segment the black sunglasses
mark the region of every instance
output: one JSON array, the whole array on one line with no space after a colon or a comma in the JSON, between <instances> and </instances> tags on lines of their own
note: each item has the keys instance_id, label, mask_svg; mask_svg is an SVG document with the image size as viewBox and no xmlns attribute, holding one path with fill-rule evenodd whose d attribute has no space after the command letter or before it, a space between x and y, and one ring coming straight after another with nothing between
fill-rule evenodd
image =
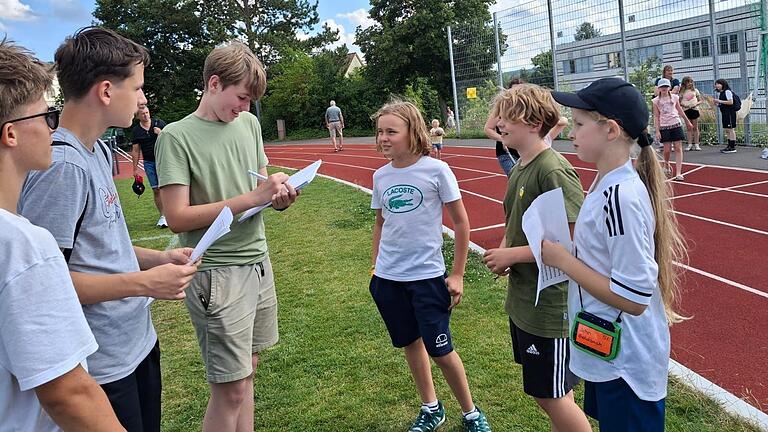
<instances>
[{"instance_id":1,"label":"black sunglasses","mask_svg":"<svg viewBox=\"0 0 768 432\"><path fill-rule=\"evenodd\" d=\"M3 123L0 127L0 131L4 128L6 124L20 121L27 120L39 117L45 117L45 121L48 127L52 130L56 130L59 125L60 114L60 110L54 108L50 108L47 112L37 114L25 117L9 120Z\"/></svg>"}]
</instances>

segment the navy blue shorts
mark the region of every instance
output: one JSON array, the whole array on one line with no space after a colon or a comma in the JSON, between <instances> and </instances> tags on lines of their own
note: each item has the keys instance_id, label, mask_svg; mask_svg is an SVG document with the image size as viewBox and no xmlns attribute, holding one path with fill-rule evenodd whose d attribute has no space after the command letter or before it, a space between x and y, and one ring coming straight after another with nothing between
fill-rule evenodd
<instances>
[{"instance_id":1,"label":"navy blue shorts","mask_svg":"<svg viewBox=\"0 0 768 432\"><path fill-rule=\"evenodd\" d=\"M665 425L665 398L655 402L641 400L637 396L623 379L619 378L605 382L593 382L585 381L584 404L585 413L599 422L599 431L604 432L620 431L625 432L663 432Z\"/></svg>"},{"instance_id":2,"label":"navy blue shorts","mask_svg":"<svg viewBox=\"0 0 768 432\"><path fill-rule=\"evenodd\" d=\"M448 354L453 351L451 332L449 326L451 312L449 308L451 299L443 276L430 279L404 282L393 281L381 278L374 275L371 280L369 289L389 333L393 346L400 348L406 347L421 337L428 353L432 357L440 357Z\"/></svg>"}]
</instances>

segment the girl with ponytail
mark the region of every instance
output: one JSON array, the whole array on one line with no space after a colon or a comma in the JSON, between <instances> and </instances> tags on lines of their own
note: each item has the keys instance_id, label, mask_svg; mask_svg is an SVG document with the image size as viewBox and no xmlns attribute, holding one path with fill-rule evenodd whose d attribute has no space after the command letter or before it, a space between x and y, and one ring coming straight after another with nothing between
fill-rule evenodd
<instances>
[{"instance_id":1,"label":"girl with ponytail","mask_svg":"<svg viewBox=\"0 0 768 432\"><path fill-rule=\"evenodd\" d=\"M679 269L675 264L684 261L685 248L674 213L670 211L668 182L650 144L646 130L649 116L647 106L640 92L630 84L618 78L600 79L577 93L552 93L556 101L573 109L574 126L570 134L580 159L597 165L598 174L584 201L574 229L574 247L571 253L559 245L545 240L542 245L542 258L545 264L559 268L570 277L568 310L570 320L571 370L585 380L585 412L599 422L601 431L664 431L664 424L670 342L668 325L683 319L673 308L678 297ZM629 155L636 144L641 148L635 166Z\"/></svg>"}]
</instances>

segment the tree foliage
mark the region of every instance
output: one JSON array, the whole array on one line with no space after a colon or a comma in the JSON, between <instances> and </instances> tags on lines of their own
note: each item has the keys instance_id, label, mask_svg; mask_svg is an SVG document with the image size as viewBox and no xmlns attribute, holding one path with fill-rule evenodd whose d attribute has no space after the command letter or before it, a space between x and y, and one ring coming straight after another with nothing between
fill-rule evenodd
<instances>
[{"instance_id":1,"label":"tree foliage","mask_svg":"<svg viewBox=\"0 0 768 432\"><path fill-rule=\"evenodd\" d=\"M298 36L299 32L309 32L319 21L317 1L301 0L224 0L219 2L205 2L207 14L216 18L224 33L235 35L248 44L251 50L268 66L275 64L286 51L299 51L308 53L338 40L338 31L330 29L327 25L323 25L321 33L301 39Z\"/></svg>"},{"instance_id":2,"label":"tree foliage","mask_svg":"<svg viewBox=\"0 0 768 432\"><path fill-rule=\"evenodd\" d=\"M529 70L523 69L521 72L520 77L527 82L550 88L554 88L553 66L552 50L547 50L535 55L531 60L533 68Z\"/></svg>"},{"instance_id":3,"label":"tree foliage","mask_svg":"<svg viewBox=\"0 0 768 432\"><path fill-rule=\"evenodd\" d=\"M442 100L449 99L452 92L446 30L446 26L474 25L474 40L493 40L493 27L490 23L489 5L494 0L411 0L406 2L394 0L371 0L370 16L376 23L367 29L357 28L355 41L365 55L369 68L375 71L376 84L389 92L402 94L408 85L414 85L419 78L424 78L429 86L435 89ZM456 39L453 44L456 50L464 49L472 54L475 60L466 67L477 69L480 73L491 69L495 64L495 47L493 43L481 45L467 46L471 41L467 39Z\"/></svg>"},{"instance_id":4,"label":"tree foliage","mask_svg":"<svg viewBox=\"0 0 768 432\"><path fill-rule=\"evenodd\" d=\"M574 36L575 41L579 41L586 40L598 37L602 35L601 31L595 27L592 23L588 22L583 22L577 29Z\"/></svg>"},{"instance_id":5,"label":"tree foliage","mask_svg":"<svg viewBox=\"0 0 768 432\"><path fill-rule=\"evenodd\" d=\"M150 51L151 61L149 66L145 71L145 91L154 115L170 121L176 120L191 112L196 108L199 91L203 89L202 72L205 57L215 44L223 40L224 35L212 33L205 17L201 14L202 2L195 0L97 0L94 16L102 26L112 29L146 47Z\"/></svg>"}]
</instances>

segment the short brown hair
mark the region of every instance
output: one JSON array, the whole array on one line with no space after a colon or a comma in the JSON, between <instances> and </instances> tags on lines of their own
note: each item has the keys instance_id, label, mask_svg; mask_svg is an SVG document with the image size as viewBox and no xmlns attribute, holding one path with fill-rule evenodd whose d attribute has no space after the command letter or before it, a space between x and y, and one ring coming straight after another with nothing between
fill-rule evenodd
<instances>
[{"instance_id":1,"label":"short brown hair","mask_svg":"<svg viewBox=\"0 0 768 432\"><path fill-rule=\"evenodd\" d=\"M376 123L381 116L389 114L400 118L405 121L408 129L409 137L409 149L412 154L429 155L431 148L431 143L424 119L419 110L415 105L409 102L397 99L393 99L381 108L371 117ZM376 147L377 151L382 152L377 133Z\"/></svg>"},{"instance_id":2,"label":"short brown hair","mask_svg":"<svg viewBox=\"0 0 768 432\"><path fill-rule=\"evenodd\" d=\"M558 107L548 90L534 84L521 83L499 93L494 100L492 111L493 117L500 117L506 120L514 122L518 121L531 126L541 124L539 136L543 138L559 121L560 116Z\"/></svg>"},{"instance_id":3,"label":"short brown hair","mask_svg":"<svg viewBox=\"0 0 768 432\"><path fill-rule=\"evenodd\" d=\"M73 35L66 38L55 53L55 60L59 82L65 101L70 98L79 100L85 96L94 84L106 79L125 80L133 74L135 65L141 64L148 67L150 59L146 48L126 38L111 30L94 26L81 29Z\"/></svg>"},{"instance_id":4,"label":"short brown hair","mask_svg":"<svg viewBox=\"0 0 768 432\"><path fill-rule=\"evenodd\" d=\"M3 39L0 43L0 123L7 121L25 106L36 101L50 89L53 77L53 67L40 61L28 50L15 44L14 42Z\"/></svg>"},{"instance_id":5,"label":"short brown hair","mask_svg":"<svg viewBox=\"0 0 768 432\"><path fill-rule=\"evenodd\" d=\"M231 42L215 48L207 57L205 61L203 74L205 90L208 90L208 82L213 75L218 76L224 88L231 85L236 85L244 81L250 91L250 95L253 100L258 100L263 96L266 89L266 75L263 65L251 50L243 43L236 41Z\"/></svg>"}]
</instances>

